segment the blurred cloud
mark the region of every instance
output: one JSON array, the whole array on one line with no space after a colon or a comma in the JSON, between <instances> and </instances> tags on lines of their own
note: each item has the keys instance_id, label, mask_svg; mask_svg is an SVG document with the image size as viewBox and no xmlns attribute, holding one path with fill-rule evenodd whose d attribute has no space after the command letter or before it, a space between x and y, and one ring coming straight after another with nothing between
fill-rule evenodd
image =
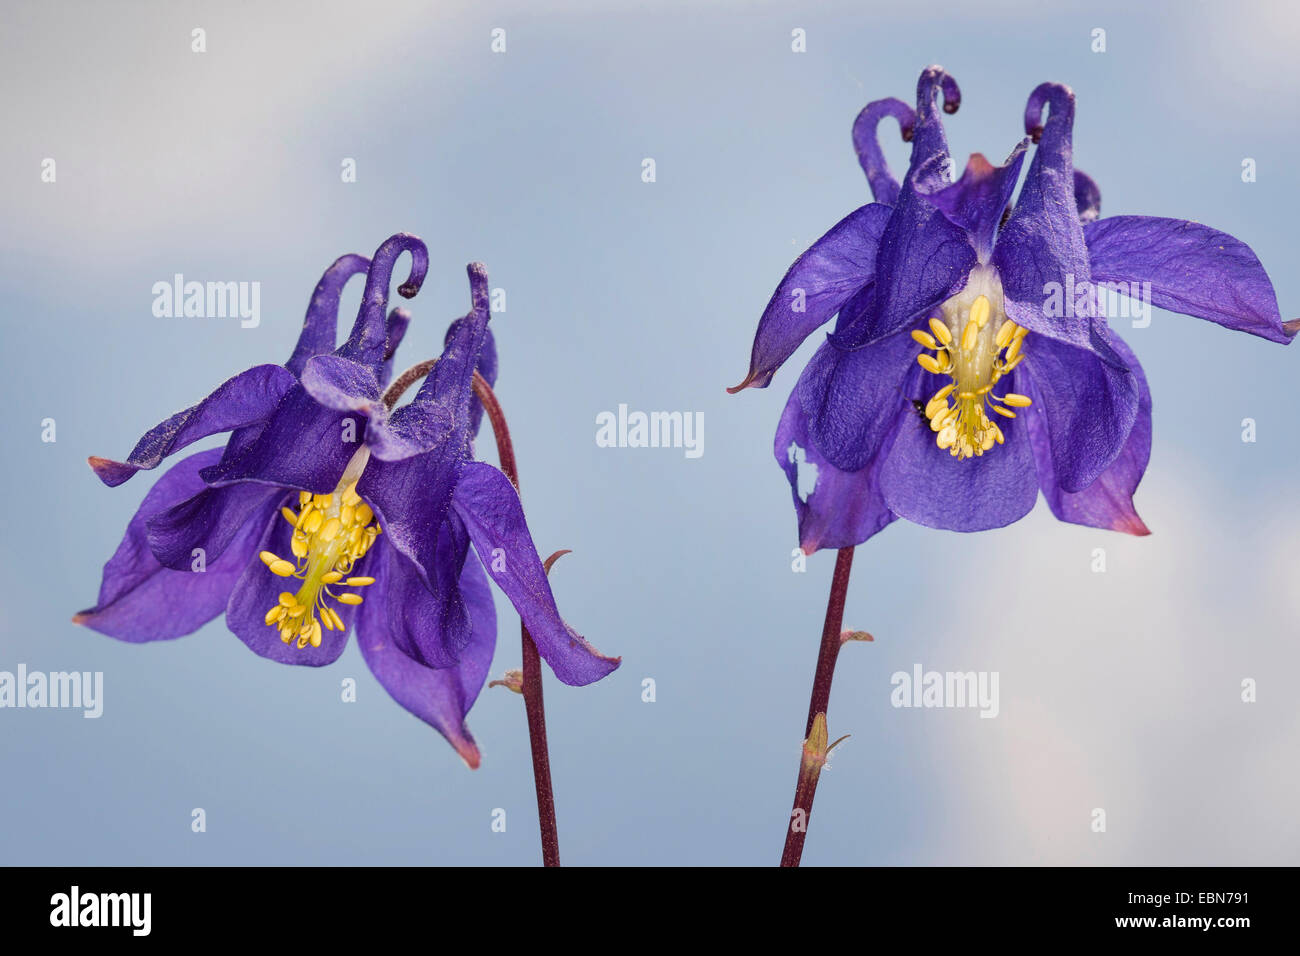
<instances>
[{"instance_id":1,"label":"blurred cloud","mask_svg":"<svg viewBox=\"0 0 1300 956\"><path fill-rule=\"evenodd\" d=\"M1300 744L1300 719L1288 677L1300 667L1300 649L1289 632L1298 610L1293 586L1283 583L1295 560L1281 544L1300 535L1300 512L1293 508L1226 548L1212 523L1186 519L1222 507L1211 488L1195 478L1195 463L1166 456L1143 490L1143 512L1156 533L1140 539L1102 533L1021 534L997 539L988 562L992 579L974 580L954 599L972 625L970 637L948 642L932 653L1001 672L1001 716L995 720L934 721L933 755L963 786L947 790L954 818L978 830L943 828L944 846L929 848L938 860L989 864L1284 864L1300 856L1300 835L1292 810L1300 800L1300 770L1293 758ZM1090 832L1092 808L1106 810L1107 832ZM1241 684L1247 677L1257 682L1258 702L1243 703ZM1091 571L1094 547L1105 548L1106 572ZM1242 568L1240 554L1257 555L1256 564Z\"/></svg>"},{"instance_id":2,"label":"blurred cloud","mask_svg":"<svg viewBox=\"0 0 1300 956\"><path fill-rule=\"evenodd\" d=\"M20 131L0 159L3 176L19 184L8 212L22 227L4 231L5 243L43 244L70 230L107 230L123 241L147 236L178 222L246 216L275 203L304 173L290 145L329 123L337 110L350 108L358 77L396 75L418 67L411 58L395 55L404 42L434 26L429 5L408 0L381 3L382 16L340 3L260 5L254 18L241 5L175 5L144 2L104 4L84 2L9 5L0 39L0 72L9 91L2 113L8 129ZM401 102L371 103L372 122L399 123L405 110ZM38 180L39 164L47 156L57 160L58 202ZM437 25L452 29L463 4L438 3ZM192 52L194 29L204 30L205 53ZM437 108L426 89L419 104L424 111ZM130 203L131 215L122 215L121 202Z\"/></svg>"}]
</instances>

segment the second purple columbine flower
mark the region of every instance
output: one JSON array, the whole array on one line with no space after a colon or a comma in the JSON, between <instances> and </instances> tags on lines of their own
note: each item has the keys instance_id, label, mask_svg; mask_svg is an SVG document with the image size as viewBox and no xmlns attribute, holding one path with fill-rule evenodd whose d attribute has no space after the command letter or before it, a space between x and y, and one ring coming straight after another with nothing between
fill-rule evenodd
<instances>
[{"instance_id":1,"label":"second purple columbine flower","mask_svg":"<svg viewBox=\"0 0 1300 956\"><path fill-rule=\"evenodd\" d=\"M801 375L779 424L774 451L791 484L804 550L858 545L900 516L929 527L970 532L1008 525L1030 512L1041 489L1055 515L1064 521L1138 534L1148 533L1131 500L1151 454L1151 397L1141 365L1098 310L1097 288L1150 289L1152 304L1284 344L1293 339L1298 323L1282 321L1269 278L1250 248L1229 235L1190 221L1139 216L1099 219L1100 190L1072 161L1073 94L1068 87L1046 82L1033 90L1024 114L1026 137L998 167L976 153L955 182L936 97L951 114L961 101L957 83L940 67L929 67L919 78L916 110L893 98L870 103L854 123L853 141L876 200L848 215L800 257L781 281L758 325L748 377L733 390L763 386L809 334L836 316L834 328ZM891 176L875 136L878 122L894 117L913 150L902 184ZM1010 204L1030 141L1038 145L1017 200ZM800 465L817 469L812 491L801 490Z\"/></svg>"}]
</instances>

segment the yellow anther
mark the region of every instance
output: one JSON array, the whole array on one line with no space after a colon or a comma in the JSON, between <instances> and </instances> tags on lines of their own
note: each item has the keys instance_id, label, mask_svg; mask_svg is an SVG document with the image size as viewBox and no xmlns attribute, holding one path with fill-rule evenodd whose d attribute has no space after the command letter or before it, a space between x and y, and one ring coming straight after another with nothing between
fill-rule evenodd
<instances>
[{"instance_id":1,"label":"yellow anther","mask_svg":"<svg viewBox=\"0 0 1300 956\"><path fill-rule=\"evenodd\" d=\"M1007 393L1000 398L1007 405L1020 408L1032 405L1032 399L1025 395L1014 393Z\"/></svg>"},{"instance_id":2,"label":"yellow anther","mask_svg":"<svg viewBox=\"0 0 1300 956\"><path fill-rule=\"evenodd\" d=\"M264 616L265 624L277 628L282 641L295 644L300 648L321 646L323 629L344 631L344 621L331 603L353 606L363 603L362 597L356 593L334 594L329 587L344 582L350 587L363 587L376 583L373 577L351 574L353 569L383 530L373 523L374 511L357 495L355 476L361 472L354 468L355 460L348 468L349 479L338 486L334 493L325 495L303 492L299 494L300 510L297 514L288 506L281 509L282 516L296 528L290 541L296 563L284 560L272 551L261 552L261 560L277 576L301 578L302 585L296 594L282 593Z\"/></svg>"},{"instance_id":3,"label":"yellow anther","mask_svg":"<svg viewBox=\"0 0 1300 956\"><path fill-rule=\"evenodd\" d=\"M944 345L950 345L953 338L951 332L944 323L937 318L933 317L928 320L928 324L934 335L937 340Z\"/></svg>"},{"instance_id":4,"label":"yellow anther","mask_svg":"<svg viewBox=\"0 0 1300 956\"><path fill-rule=\"evenodd\" d=\"M960 461L980 457L1006 439L994 420L1017 417L1013 409L1031 405L1030 398L1012 393L1010 397L994 395L996 383L1025 359L1021 346L1028 332L1002 312L1000 283L986 272L978 279L972 279L965 290L942 304L942 315L928 319L928 331L917 330L910 333L913 340L927 350L917 357L918 364L928 372L946 376L949 381L922 407L938 446ZM987 327L990 337L983 337Z\"/></svg>"}]
</instances>

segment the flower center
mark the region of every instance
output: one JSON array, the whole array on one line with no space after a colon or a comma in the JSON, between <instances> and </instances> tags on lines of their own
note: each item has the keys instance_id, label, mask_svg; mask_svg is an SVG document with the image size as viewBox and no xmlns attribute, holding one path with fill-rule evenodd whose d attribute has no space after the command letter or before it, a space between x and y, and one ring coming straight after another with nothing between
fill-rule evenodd
<instances>
[{"instance_id":1,"label":"flower center","mask_svg":"<svg viewBox=\"0 0 1300 956\"><path fill-rule=\"evenodd\" d=\"M334 593L330 587L363 587L374 583L374 577L348 576L356 562L370 549L382 529L372 522L374 511L357 495L356 484L369 456L363 447L351 461L334 494L299 493L299 512L283 506L280 513L294 528L291 544L293 562L264 550L259 556L275 576L300 578L303 582L297 593L283 592L265 615L265 624L278 627L282 642L296 641L297 648L321 646L323 629L344 631L344 624L337 611L327 603L327 598L350 606L363 603L361 595L351 592Z\"/></svg>"},{"instance_id":2,"label":"flower center","mask_svg":"<svg viewBox=\"0 0 1300 956\"><path fill-rule=\"evenodd\" d=\"M941 316L928 318L929 332L918 329L910 334L923 348L916 361L928 372L948 378L949 382L933 394L923 409L940 449L946 449L959 460L977 457L1006 440L1001 428L988 416L988 410L1009 420L1017 416L1013 409L1031 406L1031 399L1018 393L993 394L996 383L1024 360L1023 343L1029 331L1005 316L1001 283L992 269L977 269L964 289L941 305Z\"/></svg>"}]
</instances>

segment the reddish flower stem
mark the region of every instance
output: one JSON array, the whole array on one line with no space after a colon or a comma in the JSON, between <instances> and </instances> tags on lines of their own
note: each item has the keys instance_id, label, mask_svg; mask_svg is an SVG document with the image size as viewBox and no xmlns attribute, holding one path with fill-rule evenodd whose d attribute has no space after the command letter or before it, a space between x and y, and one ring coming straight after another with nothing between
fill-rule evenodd
<instances>
[{"instance_id":1,"label":"reddish flower stem","mask_svg":"<svg viewBox=\"0 0 1300 956\"><path fill-rule=\"evenodd\" d=\"M537 648L527 629L521 622L523 693L529 733L540 826L544 867L560 866L558 834L546 733L541 662ZM503 411L489 383L475 370L473 374L473 389L482 404L491 423L496 443L501 470L518 490L519 484L516 461L510 436ZM430 372L437 360L433 359L417 364L401 374L384 393L383 400L390 409L407 389ZM548 564L558 557L558 553L549 559Z\"/></svg>"},{"instance_id":2,"label":"reddish flower stem","mask_svg":"<svg viewBox=\"0 0 1300 956\"><path fill-rule=\"evenodd\" d=\"M854 548L850 547L838 550L815 673L804 737L811 737L816 716L827 712L835 665L842 644L841 631ZM821 766L810 767L806 754L802 754L793 807L787 825L787 834L780 865L784 867L799 867Z\"/></svg>"},{"instance_id":3,"label":"reddish flower stem","mask_svg":"<svg viewBox=\"0 0 1300 956\"><path fill-rule=\"evenodd\" d=\"M516 461L510 435L503 411L489 383L488 383L476 369L473 374L473 391L482 404L491 424L495 438L501 470L519 490L519 484Z\"/></svg>"},{"instance_id":4,"label":"reddish flower stem","mask_svg":"<svg viewBox=\"0 0 1300 956\"><path fill-rule=\"evenodd\" d=\"M529 733L539 818L544 867L560 867L558 834L546 733L541 661L537 648L526 627L521 623L523 694ZM473 390L483 405L493 429L501 469L518 490L519 484L516 461L510 436L502 409L490 385L476 369L473 378Z\"/></svg>"},{"instance_id":5,"label":"reddish flower stem","mask_svg":"<svg viewBox=\"0 0 1300 956\"><path fill-rule=\"evenodd\" d=\"M429 359L410 367L395 379L384 393L383 400L386 406L391 409L411 385L428 375L436 363L438 359Z\"/></svg>"}]
</instances>

